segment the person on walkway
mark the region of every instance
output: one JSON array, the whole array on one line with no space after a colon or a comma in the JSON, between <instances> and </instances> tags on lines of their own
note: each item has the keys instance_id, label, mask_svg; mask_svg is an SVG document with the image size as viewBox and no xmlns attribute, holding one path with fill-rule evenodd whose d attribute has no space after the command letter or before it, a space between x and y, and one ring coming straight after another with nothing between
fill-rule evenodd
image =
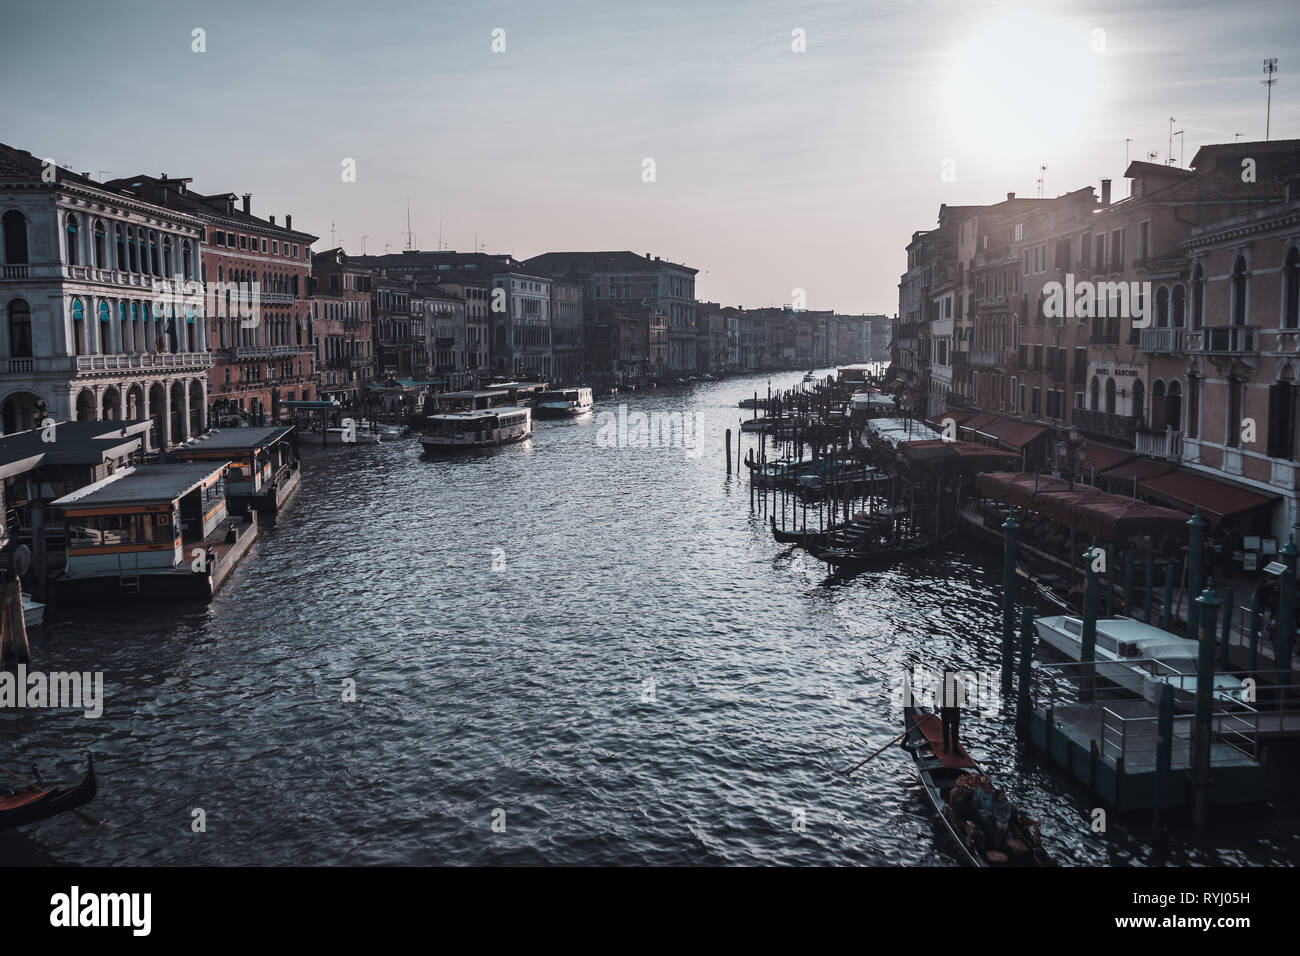
<instances>
[{"instance_id":1,"label":"person on walkway","mask_svg":"<svg viewBox=\"0 0 1300 956\"><path fill-rule=\"evenodd\" d=\"M959 729L961 696L963 691L957 673L945 667L943 674L943 682L940 692L940 712L942 724L943 748L945 753L960 752Z\"/></svg>"}]
</instances>

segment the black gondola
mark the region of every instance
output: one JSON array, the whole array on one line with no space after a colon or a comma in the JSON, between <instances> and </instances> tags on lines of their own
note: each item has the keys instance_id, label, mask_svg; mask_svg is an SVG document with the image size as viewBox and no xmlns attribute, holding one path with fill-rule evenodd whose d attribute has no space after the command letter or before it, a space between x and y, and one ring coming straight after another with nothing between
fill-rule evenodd
<instances>
[{"instance_id":1,"label":"black gondola","mask_svg":"<svg viewBox=\"0 0 1300 956\"><path fill-rule=\"evenodd\" d=\"M69 789L56 788L7 796L0 796L0 830L8 829L33 823L70 810L74 810L87 803L96 796L97 786L92 757L87 755L88 768L81 782Z\"/></svg>"},{"instance_id":2,"label":"black gondola","mask_svg":"<svg viewBox=\"0 0 1300 956\"><path fill-rule=\"evenodd\" d=\"M887 566L925 553L943 543L953 535L955 529L949 528L940 533L937 538L933 536L918 536L900 544L890 543L874 549L858 546L821 549L813 552L814 556L838 568L859 569Z\"/></svg>"},{"instance_id":3,"label":"black gondola","mask_svg":"<svg viewBox=\"0 0 1300 956\"><path fill-rule=\"evenodd\" d=\"M926 794L963 863L976 867L1003 866L1055 866L1040 843L1037 823L1012 807L1006 844L1008 852L980 850L979 835L975 823L957 818L949 802L949 796L962 778L969 775L980 776L980 768L964 749L959 747L951 754L936 749L936 743L942 740L939 716L913 707L904 706L904 720L907 732L901 745L913 755Z\"/></svg>"}]
</instances>

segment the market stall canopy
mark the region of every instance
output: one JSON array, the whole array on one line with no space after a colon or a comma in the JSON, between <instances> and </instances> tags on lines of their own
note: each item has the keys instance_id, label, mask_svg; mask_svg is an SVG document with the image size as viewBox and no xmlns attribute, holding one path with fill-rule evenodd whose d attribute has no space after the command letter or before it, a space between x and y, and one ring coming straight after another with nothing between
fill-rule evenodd
<instances>
[{"instance_id":1,"label":"market stall canopy","mask_svg":"<svg viewBox=\"0 0 1300 956\"><path fill-rule=\"evenodd\" d=\"M976 467L995 467L1017 461L1019 456L1014 453L991 448L977 443L929 439L928 440L901 442L898 447L899 453L908 461L914 463L941 460Z\"/></svg>"},{"instance_id":2,"label":"market stall canopy","mask_svg":"<svg viewBox=\"0 0 1300 956\"><path fill-rule=\"evenodd\" d=\"M977 489L984 497L1002 500L1024 507L1032 507L1036 495L1070 491L1069 482L1047 475L1019 472L990 472L979 475L977 479Z\"/></svg>"},{"instance_id":3,"label":"market stall canopy","mask_svg":"<svg viewBox=\"0 0 1300 956\"><path fill-rule=\"evenodd\" d=\"M1068 516L1073 506L1092 500L1111 497L1097 487L1077 483L1074 489L1045 492L1041 491L1033 496L1029 507L1045 516L1069 525Z\"/></svg>"},{"instance_id":4,"label":"market stall canopy","mask_svg":"<svg viewBox=\"0 0 1300 956\"><path fill-rule=\"evenodd\" d=\"M916 419L879 418L867 421L862 438L865 445L868 435L885 442L895 449L902 442L936 439L940 439L942 435Z\"/></svg>"},{"instance_id":5,"label":"market stall canopy","mask_svg":"<svg viewBox=\"0 0 1300 956\"><path fill-rule=\"evenodd\" d=\"M1188 471L1179 470L1140 480L1138 486L1140 491L1168 504L1189 512L1198 509L1208 517L1219 521L1236 514L1273 505L1281 496L1263 494Z\"/></svg>"},{"instance_id":6,"label":"market stall canopy","mask_svg":"<svg viewBox=\"0 0 1300 956\"><path fill-rule=\"evenodd\" d=\"M1108 483L1115 482L1125 482L1131 485L1134 479L1143 480L1147 478L1165 474L1175 470L1176 466L1163 461L1155 461L1147 459L1136 459L1108 469L1097 476Z\"/></svg>"},{"instance_id":7,"label":"market stall canopy","mask_svg":"<svg viewBox=\"0 0 1300 956\"><path fill-rule=\"evenodd\" d=\"M1187 514L1122 496L1104 494L1082 500L1070 507L1067 519L1068 524L1084 534L1110 541L1118 541L1137 536L1184 535L1187 530Z\"/></svg>"},{"instance_id":8,"label":"market stall canopy","mask_svg":"<svg viewBox=\"0 0 1300 956\"><path fill-rule=\"evenodd\" d=\"M1082 455L1078 463L1079 467L1077 473L1094 475L1123 464L1134 460L1136 454L1131 450L1105 445L1090 441L1086 441L1081 448Z\"/></svg>"}]
</instances>

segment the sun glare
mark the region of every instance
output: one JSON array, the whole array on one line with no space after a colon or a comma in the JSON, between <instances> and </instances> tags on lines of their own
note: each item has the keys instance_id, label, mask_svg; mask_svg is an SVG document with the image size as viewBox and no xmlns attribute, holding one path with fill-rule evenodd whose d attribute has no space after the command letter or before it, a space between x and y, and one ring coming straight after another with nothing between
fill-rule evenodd
<instances>
[{"instance_id":1,"label":"sun glare","mask_svg":"<svg viewBox=\"0 0 1300 956\"><path fill-rule=\"evenodd\" d=\"M987 21L975 23L973 32L946 55L940 92L946 139L956 155L977 155L985 161L1035 162L1069 143L1085 140L1101 101L1105 37L1078 23L1030 12L1003 13Z\"/></svg>"}]
</instances>

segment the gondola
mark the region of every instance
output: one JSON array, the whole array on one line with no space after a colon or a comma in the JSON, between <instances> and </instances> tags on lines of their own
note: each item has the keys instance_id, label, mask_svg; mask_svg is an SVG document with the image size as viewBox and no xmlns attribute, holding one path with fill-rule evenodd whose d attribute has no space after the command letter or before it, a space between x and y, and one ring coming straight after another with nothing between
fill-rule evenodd
<instances>
[{"instance_id":1,"label":"gondola","mask_svg":"<svg viewBox=\"0 0 1300 956\"><path fill-rule=\"evenodd\" d=\"M56 788L7 796L0 796L0 830L8 829L33 823L79 807L89 802L96 795L97 786L92 757L87 755L88 767L82 781L70 789Z\"/></svg>"},{"instance_id":2,"label":"gondola","mask_svg":"<svg viewBox=\"0 0 1300 956\"><path fill-rule=\"evenodd\" d=\"M876 567L882 567L923 554L943 543L953 535L955 529L949 528L940 533L937 537L923 535L912 538L901 544L872 549L852 547L841 547L821 549L813 552L814 556L838 568L845 568L853 570Z\"/></svg>"},{"instance_id":3,"label":"gondola","mask_svg":"<svg viewBox=\"0 0 1300 956\"><path fill-rule=\"evenodd\" d=\"M963 863L972 867L1043 866L1055 865L1042 846L1037 823L1012 807L1005 852L996 850L980 852L973 823L959 819L949 805L949 795L961 778L968 775L981 776L980 768L963 747L958 746L953 753L943 753L941 721L939 715L905 705L904 722L907 729L902 745L914 758L925 793Z\"/></svg>"},{"instance_id":4,"label":"gondola","mask_svg":"<svg viewBox=\"0 0 1300 956\"><path fill-rule=\"evenodd\" d=\"M801 531L793 530L785 530L777 527L775 515L770 515L770 521L773 537L777 542L798 545L806 549L823 548L833 545L841 546L843 542L852 542L886 525L889 519L882 517L866 518L856 518L846 524L824 529L820 531L810 530Z\"/></svg>"}]
</instances>

